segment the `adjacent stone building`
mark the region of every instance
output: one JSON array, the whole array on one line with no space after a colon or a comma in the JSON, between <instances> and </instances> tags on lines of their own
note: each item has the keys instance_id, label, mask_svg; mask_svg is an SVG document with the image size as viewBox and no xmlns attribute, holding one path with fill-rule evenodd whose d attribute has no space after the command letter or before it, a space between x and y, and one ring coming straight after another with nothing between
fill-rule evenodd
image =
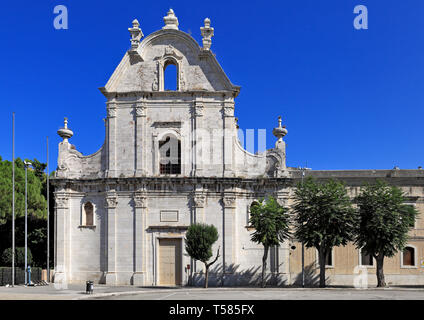
<instances>
[{"instance_id":1,"label":"adjacent stone building","mask_svg":"<svg viewBox=\"0 0 424 320\"><path fill-rule=\"evenodd\" d=\"M194 284L199 283L203 265L191 260L185 251L184 236L189 225L198 221L215 225L219 232L219 239L214 247L214 252L220 247L221 256L211 272L211 285L239 285L256 284L260 274L262 247L250 242L251 230L248 225L250 207L253 201L267 195L273 195L281 204L290 205L293 188L305 174L320 179L341 179L347 183L352 196L357 194L361 185L379 178L400 187L407 193L409 203L424 213L424 170L396 170L316 171L287 167L284 137L287 131L280 120L273 132L277 139L274 148L255 154L245 151L239 139L237 121L234 115L235 100L241 88L231 83L210 48L214 31L208 18L201 29L202 47L188 34L180 30L174 13L171 9L164 18L164 27L144 38L137 19L129 29L132 45L101 92L106 98L105 141L101 149L92 155L84 156L68 141L73 135L67 124L57 132L64 139L59 145L58 167L53 181L55 188L55 282L82 282L88 280L114 285L127 284L146 286L185 285L191 276ZM406 251L386 261L385 271L388 283L424 284L424 222L418 218ZM335 249L328 259L329 283L353 285L356 265L366 265L370 273L370 283L375 282L375 262L351 245ZM301 244L288 242L272 250L269 260L269 281L283 286L298 282L301 270ZM316 251L309 248L305 253L306 281L312 281L316 273ZM167 67L175 69L175 90L167 90Z\"/></svg>"}]
</instances>

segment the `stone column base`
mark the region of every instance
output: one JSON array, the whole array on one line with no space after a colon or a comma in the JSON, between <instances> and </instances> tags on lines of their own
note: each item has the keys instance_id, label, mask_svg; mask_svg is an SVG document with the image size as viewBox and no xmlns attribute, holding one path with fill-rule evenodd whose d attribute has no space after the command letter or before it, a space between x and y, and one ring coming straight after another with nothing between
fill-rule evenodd
<instances>
[{"instance_id":1,"label":"stone column base","mask_svg":"<svg viewBox=\"0 0 424 320\"><path fill-rule=\"evenodd\" d=\"M146 278L146 273L144 272L135 272L133 275L133 285L138 286L145 286Z\"/></svg>"},{"instance_id":2,"label":"stone column base","mask_svg":"<svg viewBox=\"0 0 424 320\"><path fill-rule=\"evenodd\" d=\"M62 284L66 283L66 276L64 272L55 272L54 275L54 283Z\"/></svg>"},{"instance_id":3,"label":"stone column base","mask_svg":"<svg viewBox=\"0 0 424 320\"><path fill-rule=\"evenodd\" d=\"M116 273L107 273L106 276L106 284L109 285L116 285L117 283L117 277Z\"/></svg>"}]
</instances>

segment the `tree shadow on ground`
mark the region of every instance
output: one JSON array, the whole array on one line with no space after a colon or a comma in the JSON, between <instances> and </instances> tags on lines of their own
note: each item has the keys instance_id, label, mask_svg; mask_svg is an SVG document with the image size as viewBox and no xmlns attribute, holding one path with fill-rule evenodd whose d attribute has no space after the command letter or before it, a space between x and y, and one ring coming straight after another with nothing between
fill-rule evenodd
<instances>
[{"instance_id":1,"label":"tree shadow on ground","mask_svg":"<svg viewBox=\"0 0 424 320\"><path fill-rule=\"evenodd\" d=\"M239 265L233 264L229 265L224 274L222 264L221 264L214 267L209 270L209 287L240 287L244 286L255 287L261 287L262 280L261 274L262 266L252 267L247 269L241 270ZM287 285L286 275L275 273L271 273L267 272L265 276L265 281L267 286L274 286L278 287ZM203 270L195 273L190 277L189 286L204 286L205 280L205 274Z\"/></svg>"}]
</instances>

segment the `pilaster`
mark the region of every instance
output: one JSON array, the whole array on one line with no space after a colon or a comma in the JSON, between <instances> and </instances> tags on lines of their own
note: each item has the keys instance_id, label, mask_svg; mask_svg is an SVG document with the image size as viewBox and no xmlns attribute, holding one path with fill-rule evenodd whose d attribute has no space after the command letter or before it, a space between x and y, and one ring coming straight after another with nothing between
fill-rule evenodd
<instances>
[{"instance_id":1,"label":"pilaster","mask_svg":"<svg viewBox=\"0 0 424 320\"><path fill-rule=\"evenodd\" d=\"M116 217L117 195L113 190L107 193L105 200L105 207L107 210L107 265L106 284L111 285L116 285L117 278L116 273Z\"/></svg>"},{"instance_id":2,"label":"pilaster","mask_svg":"<svg viewBox=\"0 0 424 320\"><path fill-rule=\"evenodd\" d=\"M67 257L69 252L67 237L69 228L68 222L69 208L69 195L66 193L56 193L55 196L55 259L54 266L55 264L54 282L57 283L62 283L62 284L67 282L67 268L66 268L68 261Z\"/></svg>"},{"instance_id":3,"label":"pilaster","mask_svg":"<svg viewBox=\"0 0 424 320\"><path fill-rule=\"evenodd\" d=\"M134 218L135 225L133 229L135 234L134 233L135 249L135 268L133 278L133 285L145 286L147 278L147 258L146 253L147 255L146 228L147 200L147 198L144 192L136 192L133 199L134 201L135 220Z\"/></svg>"}]
</instances>

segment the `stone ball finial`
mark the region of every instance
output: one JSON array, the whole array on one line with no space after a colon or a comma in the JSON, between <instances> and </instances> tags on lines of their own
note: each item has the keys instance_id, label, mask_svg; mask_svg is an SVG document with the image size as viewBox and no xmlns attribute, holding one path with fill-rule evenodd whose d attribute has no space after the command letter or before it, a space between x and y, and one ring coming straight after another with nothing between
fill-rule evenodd
<instances>
[{"instance_id":1,"label":"stone ball finial","mask_svg":"<svg viewBox=\"0 0 424 320\"><path fill-rule=\"evenodd\" d=\"M60 137L64 139L64 142L68 142L66 141L73 136L73 134L72 130L69 129L67 125L68 125L68 119L66 116L64 119L64 127L58 130L57 132Z\"/></svg>"},{"instance_id":2,"label":"stone ball finial","mask_svg":"<svg viewBox=\"0 0 424 320\"><path fill-rule=\"evenodd\" d=\"M167 12L167 16L166 16L163 18L165 25L162 29L171 29L178 30L178 24L179 26L178 19L177 17L176 17L174 12L173 9L171 9Z\"/></svg>"},{"instance_id":3,"label":"stone ball finial","mask_svg":"<svg viewBox=\"0 0 424 320\"><path fill-rule=\"evenodd\" d=\"M211 21L209 18L205 18L204 22L204 26L208 28L210 27Z\"/></svg>"}]
</instances>

